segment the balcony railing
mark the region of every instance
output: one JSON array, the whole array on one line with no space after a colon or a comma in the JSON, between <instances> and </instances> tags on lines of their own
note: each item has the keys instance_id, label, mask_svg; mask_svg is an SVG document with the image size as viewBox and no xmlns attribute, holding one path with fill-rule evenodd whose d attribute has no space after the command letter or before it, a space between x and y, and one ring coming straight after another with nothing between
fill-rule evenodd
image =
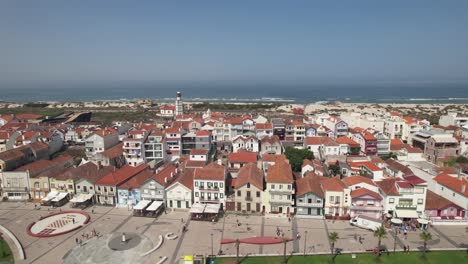
<instances>
[{"instance_id":1,"label":"balcony railing","mask_svg":"<svg viewBox=\"0 0 468 264\"><path fill-rule=\"evenodd\" d=\"M4 187L1 189L5 192L29 192L29 189L26 187Z\"/></svg>"},{"instance_id":2,"label":"balcony railing","mask_svg":"<svg viewBox=\"0 0 468 264\"><path fill-rule=\"evenodd\" d=\"M199 190L204 191L210 191L219 192L219 187L213 187L201 186L200 185Z\"/></svg>"},{"instance_id":3,"label":"balcony railing","mask_svg":"<svg viewBox=\"0 0 468 264\"><path fill-rule=\"evenodd\" d=\"M200 202L217 202L215 203L219 202L219 198L211 198L201 197L200 200Z\"/></svg>"},{"instance_id":4,"label":"balcony railing","mask_svg":"<svg viewBox=\"0 0 468 264\"><path fill-rule=\"evenodd\" d=\"M352 209L355 210L361 210L376 211L380 211L384 208L382 206L368 205L352 205Z\"/></svg>"},{"instance_id":5,"label":"balcony railing","mask_svg":"<svg viewBox=\"0 0 468 264\"><path fill-rule=\"evenodd\" d=\"M164 195L160 194L148 194L142 193L141 196L143 198L159 199L161 199L161 201L164 197Z\"/></svg>"},{"instance_id":6,"label":"balcony railing","mask_svg":"<svg viewBox=\"0 0 468 264\"><path fill-rule=\"evenodd\" d=\"M395 208L398 209L405 209L412 210L416 210L417 206L418 205L412 205L398 204L400 205L396 205Z\"/></svg>"},{"instance_id":7,"label":"balcony railing","mask_svg":"<svg viewBox=\"0 0 468 264\"><path fill-rule=\"evenodd\" d=\"M321 203L309 203L303 202L299 202L295 205L302 207L318 207L322 208L323 206L323 204Z\"/></svg>"},{"instance_id":8,"label":"balcony railing","mask_svg":"<svg viewBox=\"0 0 468 264\"><path fill-rule=\"evenodd\" d=\"M245 201L252 201L253 200L252 196L246 196L245 199Z\"/></svg>"},{"instance_id":9,"label":"balcony railing","mask_svg":"<svg viewBox=\"0 0 468 264\"><path fill-rule=\"evenodd\" d=\"M294 192L293 188L292 190L284 189L270 189L269 192L272 193L277 193L290 194L294 193Z\"/></svg>"}]
</instances>

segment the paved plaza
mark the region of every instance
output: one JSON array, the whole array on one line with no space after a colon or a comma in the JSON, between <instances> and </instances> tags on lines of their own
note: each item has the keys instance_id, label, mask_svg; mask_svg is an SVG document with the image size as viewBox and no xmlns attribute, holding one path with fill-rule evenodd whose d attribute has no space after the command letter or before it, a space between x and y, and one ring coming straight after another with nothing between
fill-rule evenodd
<instances>
[{"instance_id":1,"label":"paved plaza","mask_svg":"<svg viewBox=\"0 0 468 264\"><path fill-rule=\"evenodd\" d=\"M27 235L27 226L41 218L60 211L73 210L66 205L59 209L48 209L44 206L39 210L34 209L34 204L28 203L2 202L0 206L0 224L14 233L25 249L26 257L24 261L16 259L15 263L62 263L62 257L89 243L125 232L137 234L145 239L149 239L147 244L156 246L159 241L159 235L164 236L171 232L179 236L173 240L165 239L161 246L144 258L149 263L157 263L162 257L167 257L166 263L174 263L184 254L201 254L205 255L222 253L228 255L236 255L235 244L220 245L221 239L233 239L260 236L276 236L278 228L281 234L288 238L297 238L298 233L301 238L287 243L287 253L304 253L304 245L306 253L326 253L330 251L327 232L337 232L340 238L335 246L345 251L362 251L371 250L375 247L377 242L370 231L351 226L347 221L335 221L329 220L292 218L290 222L287 218L254 216L226 215L217 222L189 221L189 212L172 212L164 213L157 218L137 217L132 216L132 212L124 208L105 207L101 206L91 207L84 210L90 217L89 222L80 228L65 234L53 237L40 238ZM465 226L439 226L430 229L434 240L428 243L430 248L445 248L466 247L468 243L468 236L465 232ZM412 250L423 246L419 239L420 231L409 232L406 240L402 234L397 234L396 241L391 232L383 242L391 251L395 245L397 250L401 250L405 245L409 245ZM283 244L271 245L249 245L241 244L239 249L242 255L283 254ZM182 233L182 226L187 223L187 232ZM76 240L81 240L82 246L78 245ZM358 241L360 236L362 243Z\"/></svg>"}]
</instances>

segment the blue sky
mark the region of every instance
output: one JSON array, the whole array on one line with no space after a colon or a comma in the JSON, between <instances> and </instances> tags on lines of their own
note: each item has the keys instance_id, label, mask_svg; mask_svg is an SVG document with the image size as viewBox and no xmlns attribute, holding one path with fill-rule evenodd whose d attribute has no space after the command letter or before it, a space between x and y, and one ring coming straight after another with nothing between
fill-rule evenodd
<instances>
[{"instance_id":1,"label":"blue sky","mask_svg":"<svg viewBox=\"0 0 468 264\"><path fill-rule=\"evenodd\" d=\"M6 0L0 2L0 81L113 80L215 80L325 82L329 81L358 82L463 82L468 80L468 1L398 1L321 1L191 1L38 1Z\"/></svg>"}]
</instances>

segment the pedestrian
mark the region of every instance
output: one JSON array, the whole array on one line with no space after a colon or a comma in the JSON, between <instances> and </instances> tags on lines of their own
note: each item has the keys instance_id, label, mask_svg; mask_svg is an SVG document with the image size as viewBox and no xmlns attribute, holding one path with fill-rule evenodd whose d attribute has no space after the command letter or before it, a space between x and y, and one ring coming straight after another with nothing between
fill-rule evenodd
<instances>
[{"instance_id":1,"label":"pedestrian","mask_svg":"<svg viewBox=\"0 0 468 264\"><path fill-rule=\"evenodd\" d=\"M406 245L404 245L404 252L406 252L406 249L407 251Z\"/></svg>"},{"instance_id":2,"label":"pedestrian","mask_svg":"<svg viewBox=\"0 0 468 264\"><path fill-rule=\"evenodd\" d=\"M407 252L409 253L410 252L410 248L408 244L407 246Z\"/></svg>"},{"instance_id":3,"label":"pedestrian","mask_svg":"<svg viewBox=\"0 0 468 264\"><path fill-rule=\"evenodd\" d=\"M77 236L75 240L76 242L77 245L79 241L78 237Z\"/></svg>"},{"instance_id":4,"label":"pedestrian","mask_svg":"<svg viewBox=\"0 0 468 264\"><path fill-rule=\"evenodd\" d=\"M300 236L299 231L296 236L296 239L299 240L300 238Z\"/></svg>"},{"instance_id":5,"label":"pedestrian","mask_svg":"<svg viewBox=\"0 0 468 264\"><path fill-rule=\"evenodd\" d=\"M76 219L72 218L72 223L75 224L75 220Z\"/></svg>"},{"instance_id":6,"label":"pedestrian","mask_svg":"<svg viewBox=\"0 0 468 264\"><path fill-rule=\"evenodd\" d=\"M355 232L354 236L354 240L357 241L357 234Z\"/></svg>"},{"instance_id":7,"label":"pedestrian","mask_svg":"<svg viewBox=\"0 0 468 264\"><path fill-rule=\"evenodd\" d=\"M181 223L184 223L184 221L182 217L181 219Z\"/></svg>"},{"instance_id":8,"label":"pedestrian","mask_svg":"<svg viewBox=\"0 0 468 264\"><path fill-rule=\"evenodd\" d=\"M92 208L91 213L94 214L94 208Z\"/></svg>"},{"instance_id":9,"label":"pedestrian","mask_svg":"<svg viewBox=\"0 0 468 264\"><path fill-rule=\"evenodd\" d=\"M289 216L288 218L288 222L291 222L291 218Z\"/></svg>"}]
</instances>

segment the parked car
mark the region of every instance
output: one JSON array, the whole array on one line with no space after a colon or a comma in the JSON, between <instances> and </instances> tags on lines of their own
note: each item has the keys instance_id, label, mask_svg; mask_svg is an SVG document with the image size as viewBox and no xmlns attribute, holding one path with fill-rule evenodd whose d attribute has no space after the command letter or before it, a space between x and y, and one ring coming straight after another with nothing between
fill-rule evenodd
<instances>
[{"instance_id":1,"label":"parked car","mask_svg":"<svg viewBox=\"0 0 468 264\"><path fill-rule=\"evenodd\" d=\"M363 215L358 215L350 220L350 223L351 225L366 229L373 231L374 231L382 225L382 221L379 219L377 219Z\"/></svg>"}]
</instances>

